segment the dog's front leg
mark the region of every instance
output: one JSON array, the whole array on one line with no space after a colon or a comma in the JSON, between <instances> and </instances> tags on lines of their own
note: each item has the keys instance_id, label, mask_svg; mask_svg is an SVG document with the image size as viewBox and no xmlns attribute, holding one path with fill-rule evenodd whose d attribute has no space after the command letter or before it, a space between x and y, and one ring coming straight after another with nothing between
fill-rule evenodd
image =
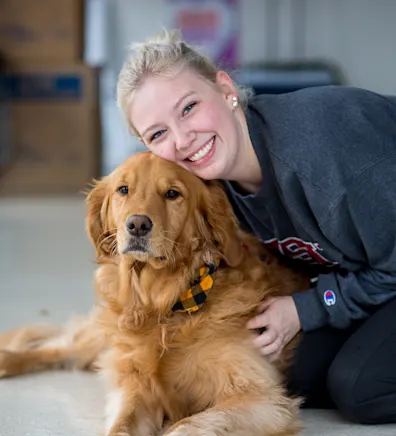
<instances>
[{"instance_id":1,"label":"dog's front leg","mask_svg":"<svg viewBox=\"0 0 396 436\"><path fill-rule=\"evenodd\" d=\"M129 377L120 381L118 388L112 391L108 394L106 408L106 436L156 436L163 425L164 413L161 405L150 387L150 381L141 380L141 376L135 375L129 375Z\"/></svg>"},{"instance_id":2,"label":"dog's front leg","mask_svg":"<svg viewBox=\"0 0 396 436\"><path fill-rule=\"evenodd\" d=\"M300 434L300 428L298 416L298 402L280 394L271 397L246 395L241 394L234 397L230 397L217 405L191 417L181 420L168 429L164 436L287 436L295 436Z\"/></svg>"}]
</instances>

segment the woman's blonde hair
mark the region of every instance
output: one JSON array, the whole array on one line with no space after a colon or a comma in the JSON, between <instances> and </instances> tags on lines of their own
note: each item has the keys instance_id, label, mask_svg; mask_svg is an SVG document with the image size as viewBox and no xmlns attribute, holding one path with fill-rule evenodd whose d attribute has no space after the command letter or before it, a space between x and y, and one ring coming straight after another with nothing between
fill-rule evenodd
<instances>
[{"instance_id":1,"label":"woman's blonde hair","mask_svg":"<svg viewBox=\"0 0 396 436\"><path fill-rule=\"evenodd\" d=\"M161 34L147 40L146 42L133 44L130 49L130 55L125 62L119 74L117 86L117 101L118 105L122 110L126 118L129 127L133 134L139 135L128 116L129 109L134 93L138 88L146 77L150 76L165 75L174 73L176 67L180 69L186 67L215 84L217 69L213 62L207 57L200 53L198 49L188 44L182 40L180 34L177 30L165 31ZM252 93L251 89L239 86L235 84L238 90L238 98L241 106L245 110L248 100Z\"/></svg>"}]
</instances>

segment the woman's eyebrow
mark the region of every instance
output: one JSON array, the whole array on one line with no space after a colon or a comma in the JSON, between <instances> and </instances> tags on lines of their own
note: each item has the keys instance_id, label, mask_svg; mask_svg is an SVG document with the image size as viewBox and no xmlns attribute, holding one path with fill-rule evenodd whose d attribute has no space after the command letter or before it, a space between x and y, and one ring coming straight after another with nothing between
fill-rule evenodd
<instances>
[{"instance_id":1,"label":"woman's eyebrow","mask_svg":"<svg viewBox=\"0 0 396 436\"><path fill-rule=\"evenodd\" d=\"M185 94L178 100L174 106L173 110L177 110L180 105L184 99L196 93L195 91L190 91Z\"/></svg>"},{"instance_id":2,"label":"woman's eyebrow","mask_svg":"<svg viewBox=\"0 0 396 436\"><path fill-rule=\"evenodd\" d=\"M147 133L148 132L153 129L159 128L162 125L158 124L153 124L155 125L150 126L143 131L144 132L139 135L142 137L144 137Z\"/></svg>"}]
</instances>

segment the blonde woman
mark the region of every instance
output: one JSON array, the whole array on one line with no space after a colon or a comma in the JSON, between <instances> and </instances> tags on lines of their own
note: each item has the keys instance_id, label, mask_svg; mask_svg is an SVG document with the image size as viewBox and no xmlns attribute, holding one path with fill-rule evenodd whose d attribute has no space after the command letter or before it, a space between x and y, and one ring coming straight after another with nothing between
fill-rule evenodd
<instances>
[{"instance_id":1,"label":"blonde woman","mask_svg":"<svg viewBox=\"0 0 396 436\"><path fill-rule=\"evenodd\" d=\"M217 69L208 59L179 38L178 33L165 33L161 36L135 46L120 73L118 85L118 100L131 130L154 154L175 162L203 179L222 179L235 212L242 226L295 265L311 272L313 279L311 288L292 297L277 298L262 307L262 311L246 328L263 328L264 332L254 340L262 353L276 359L285 344L301 329L305 332L290 373L289 391L305 396L307 407L336 407L350 420L368 424L396 422L396 109L396 99L350 87L317 87L286 94L252 96L248 90L239 89L227 73Z\"/></svg>"}]
</instances>

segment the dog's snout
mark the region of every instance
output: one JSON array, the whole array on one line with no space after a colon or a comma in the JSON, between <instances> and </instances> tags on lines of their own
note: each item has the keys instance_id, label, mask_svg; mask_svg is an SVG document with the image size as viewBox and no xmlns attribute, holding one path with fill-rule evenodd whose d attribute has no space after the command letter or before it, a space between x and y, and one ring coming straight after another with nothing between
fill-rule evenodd
<instances>
[{"instance_id":1,"label":"dog's snout","mask_svg":"<svg viewBox=\"0 0 396 436\"><path fill-rule=\"evenodd\" d=\"M153 225L152 221L150 219L147 215L140 215L136 214L129 217L126 223L126 227L129 233L133 236L138 237L147 235L152 229Z\"/></svg>"}]
</instances>

